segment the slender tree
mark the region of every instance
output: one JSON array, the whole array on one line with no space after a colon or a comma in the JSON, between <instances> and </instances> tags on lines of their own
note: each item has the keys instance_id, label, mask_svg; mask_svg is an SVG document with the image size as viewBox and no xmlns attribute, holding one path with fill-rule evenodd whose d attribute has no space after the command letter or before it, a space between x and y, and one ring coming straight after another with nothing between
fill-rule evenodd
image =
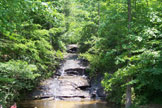
<instances>
[{"instance_id":1,"label":"slender tree","mask_svg":"<svg viewBox=\"0 0 162 108\"><path fill-rule=\"evenodd\" d=\"M98 0L98 18L99 16L98 22L98 26L100 26L100 0Z\"/></svg>"},{"instance_id":2,"label":"slender tree","mask_svg":"<svg viewBox=\"0 0 162 108\"><path fill-rule=\"evenodd\" d=\"M132 95L131 90L131 85L127 85L126 92L126 103L125 108L129 108L131 105L131 99L132 101L131 97L131 93ZM128 0L128 36L130 34L131 24L131 0ZM131 81L131 79L129 76L127 82Z\"/></svg>"}]
</instances>

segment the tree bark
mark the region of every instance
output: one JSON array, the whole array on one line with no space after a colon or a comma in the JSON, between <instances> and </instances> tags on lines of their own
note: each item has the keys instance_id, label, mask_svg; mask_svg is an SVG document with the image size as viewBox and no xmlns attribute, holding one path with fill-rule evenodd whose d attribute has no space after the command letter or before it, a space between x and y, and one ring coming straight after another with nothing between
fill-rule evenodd
<instances>
[{"instance_id":1,"label":"tree bark","mask_svg":"<svg viewBox=\"0 0 162 108\"><path fill-rule=\"evenodd\" d=\"M148 7L149 5L149 4L148 0L146 0L147 4Z\"/></svg>"},{"instance_id":2,"label":"tree bark","mask_svg":"<svg viewBox=\"0 0 162 108\"><path fill-rule=\"evenodd\" d=\"M132 102L131 96L132 94L131 89L131 85L127 85L126 92L126 103L125 108L130 108L130 107L132 103L131 100ZM128 78L128 82L131 81L131 78Z\"/></svg>"},{"instance_id":3,"label":"tree bark","mask_svg":"<svg viewBox=\"0 0 162 108\"><path fill-rule=\"evenodd\" d=\"M128 0L128 31L130 31L131 27L131 0Z\"/></svg>"},{"instance_id":4,"label":"tree bark","mask_svg":"<svg viewBox=\"0 0 162 108\"><path fill-rule=\"evenodd\" d=\"M126 92L126 101L125 108L130 108L131 104L132 104L131 100L132 100L131 96L132 94L131 89L131 85L127 85ZM131 26L131 16L132 18L131 13L131 0L128 0L128 36L130 34ZM127 82L130 82L131 80L130 76L129 78L128 76ZM130 55L131 55L131 54L130 53Z\"/></svg>"},{"instance_id":5,"label":"tree bark","mask_svg":"<svg viewBox=\"0 0 162 108\"><path fill-rule=\"evenodd\" d=\"M137 6L136 4L137 4L136 0L134 0L134 7L136 12L137 8L136 10Z\"/></svg>"},{"instance_id":6,"label":"tree bark","mask_svg":"<svg viewBox=\"0 0 162 108\"><path fill-rule=\"evenodd\" d=\"M100 25L100 0L98 0L98 18L99 16L98 23L98 28Z\"/></svg>"}]
</instances>

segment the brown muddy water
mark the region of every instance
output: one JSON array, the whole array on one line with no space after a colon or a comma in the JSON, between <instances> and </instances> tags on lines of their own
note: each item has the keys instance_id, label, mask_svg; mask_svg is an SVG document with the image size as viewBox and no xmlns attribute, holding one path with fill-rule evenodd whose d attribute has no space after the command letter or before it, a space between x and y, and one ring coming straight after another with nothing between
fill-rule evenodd
<instances>
[{"instance_id":1,"label":"brown muddy water","mask_svg":"<svg viewBox=\"0 0 162 108\"><path fill-rule=\"evenodd\" d=\"M33 101L26 101L22 103L20 103L20 108L115 108L115 107L105 102L101 101L62 101L46 100L35 100Z\"/></svg>"}]
</instances>

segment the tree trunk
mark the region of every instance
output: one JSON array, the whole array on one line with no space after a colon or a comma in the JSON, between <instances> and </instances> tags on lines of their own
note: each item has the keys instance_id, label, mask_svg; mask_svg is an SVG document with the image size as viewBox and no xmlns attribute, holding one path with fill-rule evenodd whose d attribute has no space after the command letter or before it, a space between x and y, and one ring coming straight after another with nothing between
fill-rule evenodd
<instances>
[{"instance_id":1,"label":"tree trunk","mask_svg":"<svg viewBox=\"0 0 162 108\"><path fill-rule=\"evenodd\" d=\"M135 4L137 4L136 0L134 0L134 5L135 11L135 13L137 9L137 5Z\"/></svg>"},{"instance_id":2,"label":"tree trunk","mask_svg":"<svg viewBox=\"0 0 162 108\"><path fill-rule=\"evenodd\" d=\"M136 0L134 0L135 9L136 11Z\"/></svg>"},{"instance_id":3,"label":"tree trunk","mask_svg":"<svg viewBox=\"0 0 162 108\"><path fill-rule=\"evenodd\" d=\"M146 0L147 4L148 7L149 5L149 4L148 0Z\"/></svg>"},{"instance_id":4,"label":"tree trunk","mask_svg":"<svg viewBox=\"0 0 162 108\"><path fill-rule=\"evenodd\" d=\"M100 26L100 1L98 0L98 18L99 16L98 22L98 26Z\"/></svg>"},{"instance_id":5,"label":"tree trunk","mask_svg":"<svg viewBox=\"0 0 162 108\"><path fill-rule=\"evenodd\" d=\"M130 33L131 25L131 0L128 0L128 30Z\"/></svg>"},{"instance_id":6,"label":"tree trunk","mask_svg":"<svg viewBox=\"0 0 162 108\"><path fill-rule=\"evenodd\" d=\"M131 99L131 94L132 96L131 89L131 85L127 85L126 94L126 103L125 108L130 108L131 104L132 104ZM132 79L128 78L128 82Z\"/></svg>"},{"instance_id":7,"label":"tree trunk","mask_svg":"<svg viewBox=\"0 0 162 108\"><path fill-rule=\"evenodd\" d=\"M132 93L131 92L131 85L127 85L126 92L126 103L125 108L130 108L131 104L131 99L132 101L131 97ZM130 34L131 30L130 32L131 28L131 0L128 0L128 34ZM130 76L127 80L127 82L130 82L131 80ZM131 54L130 53L130 55L131 55Z\"/></svg>"}]
</instances>

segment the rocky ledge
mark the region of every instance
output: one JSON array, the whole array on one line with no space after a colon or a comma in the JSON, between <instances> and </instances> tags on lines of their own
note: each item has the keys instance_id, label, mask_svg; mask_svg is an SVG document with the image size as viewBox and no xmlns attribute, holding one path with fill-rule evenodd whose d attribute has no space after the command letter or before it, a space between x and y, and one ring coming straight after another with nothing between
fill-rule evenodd
<instances>
[{"instance_id":1,"label":"rocky ledge","mask_svg":"<svg viewBox=\"0 0 162 108\"><path fill-rule=\"evenodd\" d=\"M85 65L82 60L78 59L78 55L77 53L78 49L77 45L70 45L66 48L68 49L68 53L65 57L65 59L62 65L58 71L55 75L54 78L51 78L41 82L39 87L34 91L31 97L35 99L39 99L48 98L66 100L90 99L97 96L101 96L104 97L103 90L100 84L91 83L91 81L89 81L89 79L85 71L88 66L89 65Z\"/></svg>"}]
</instances>

